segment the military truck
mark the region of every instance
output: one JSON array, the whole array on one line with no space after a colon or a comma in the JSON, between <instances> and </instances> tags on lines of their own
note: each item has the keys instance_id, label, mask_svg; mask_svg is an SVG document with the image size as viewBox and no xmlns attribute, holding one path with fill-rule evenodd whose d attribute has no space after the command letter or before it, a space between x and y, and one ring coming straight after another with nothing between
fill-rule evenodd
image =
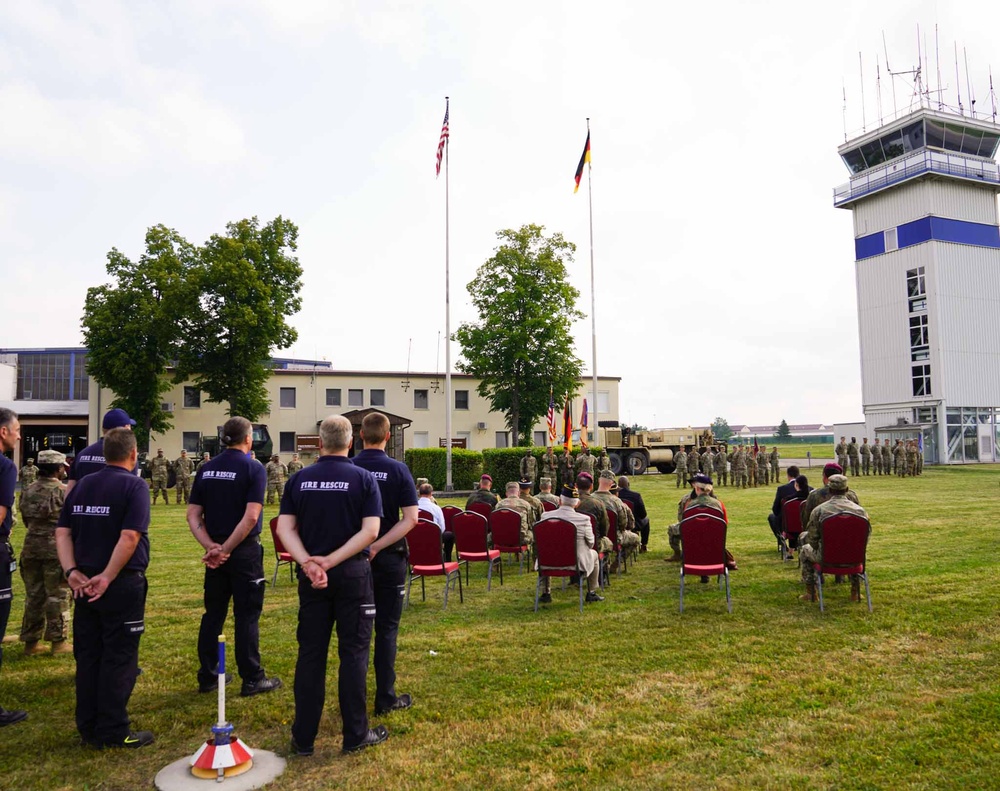
<instances>
[{"instance_id":1,"label":"military truck","mask_svg":"<svg viewBox=\"0 0 1000 791\"><path fill-rule=\"evenodd\" d=\"M252 424L252 444L251 449L255 454L257 459L266 464L273 453L273 443L266 424ZM216 436L203 436L198 456L206 451L214 458L226 447L222 441L223 431L223 426L218 426Z\"/></svg>"},{"instance_id":2,"label":"military truck","mask_svg":"<svg viewBox=\"0 0 1000 791\"><path fill-rule=\"evenodd\" d=\"M599 444L605 448L609 455L612 471L616 474L641 475L651 466L664 474L672 473L675 468L674 457L682 448L686 451L711 445L720 445L725 447L726 443L716 440L708 430L698 435L692 428L673 430L649 430L633 431L628 427L620 426L618 421L599 421Z\"/></svg>"}]
</instances>

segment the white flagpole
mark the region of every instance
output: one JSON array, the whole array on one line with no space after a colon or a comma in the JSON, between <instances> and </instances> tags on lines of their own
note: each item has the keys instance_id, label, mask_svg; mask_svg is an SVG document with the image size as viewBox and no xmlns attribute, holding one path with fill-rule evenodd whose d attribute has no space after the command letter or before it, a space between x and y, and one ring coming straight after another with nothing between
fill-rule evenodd
<instances>
[{"instance_id":1,"label":"white flagpole","mask_svg":"<svg viewBox=\"0 0 1000 791\"><path fill-rule=\"evenodd\" d=\"M452 390L450 354L451 347L450 328L450 231L449 178L450 118L449 121L449 134L445 144L446 202L446 233L445 244L446 286L445 290L446 302L446 481L445 492L454 491L452 472ZM446 97L446 106L449 102L449 97Z\"/></svg>"},{"instance_id":2,"label":"white flagpole","mask_svg":"<svg viewBox=\"0 0 1000 791\"><path fill-rule=\"evenodd\" d=\"M596 303L594 257L593 228L592 193L592 161L588 161L588 187L590 251L592 307L591 311L592 319L592 383L593 389L592 400L588 412L593 414L588 414L588 426L591 422L595 422L595 438L597 434L596 424L598 396L597 353L596 320ZM588 142L590 138L589 116L587 120Z\"/></svg>"}]
</instances>

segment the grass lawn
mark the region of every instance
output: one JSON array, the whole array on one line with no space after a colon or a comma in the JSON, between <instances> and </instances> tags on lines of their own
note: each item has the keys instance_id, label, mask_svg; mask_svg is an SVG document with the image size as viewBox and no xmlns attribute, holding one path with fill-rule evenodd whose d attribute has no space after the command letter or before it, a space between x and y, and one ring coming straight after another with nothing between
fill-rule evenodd
<instances>
[{"instance_id":1,"label":"grass lawn","mask_svg":"<svg viewBox=\"0 0 1000 791\"><path fill-rule=\"evenodd\" d=\"M731 517L729 544L741 567L733 576L734 613L726 614L724 596L715 585L689 584L685 614L679 614L676 567L663 562L677 496L672 476L646 476L635 481L652 513L651 551L606 591L607 600L578 612L575 589L553 591L555 603L532 613L535 575L505 568L505 584L486 593L484 570L475 568L462 605L457 596L441 611L441 580L429 580L428 601L415 600L404 614L399 640L398 690L414 694L414 708L380 719L392 731L388 743L356 756L341 757L335 652L330 664L327 705L314 758L293 758L274 789L525 788L985 789L1000 784L1000 616L996 603L1000 571L991 546L999 467L928 468L920 479L864 478L852 481L874 524L869 557L874 612L848 602L848 586L828 586L827 613L796 599L800 589L795 563L781 563L765 520L773 488L720 492ZM158 505L151 530L150 595L140 657L143 670L130 704L134 727L154 730L157 744L135 752L82 750L74 729L73 660L65 657L24 658L20 645L8 646L0 679L0 703L30 710L29 721L3 730L0 745L0 789L147 789L159 768L196 750L215 718L215 695L197 695L195 643L201 610L200 551L184 525L181 507ZM287 685L273 694L241 700L236 682L227 713L248 745L287 754L292 714L297 596L286 572L268 593L261 625L263 663ZM19 628L22 591L17 587L9 634ZM267 569L274 570L270 537L266 537Z\"/></svg>"}]
</instances>

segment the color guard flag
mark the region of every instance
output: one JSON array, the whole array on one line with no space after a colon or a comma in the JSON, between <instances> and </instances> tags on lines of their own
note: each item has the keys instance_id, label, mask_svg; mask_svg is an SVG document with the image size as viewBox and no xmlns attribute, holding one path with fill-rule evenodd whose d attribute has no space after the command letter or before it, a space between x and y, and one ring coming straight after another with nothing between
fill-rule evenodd
<instances>
[{"instance_id":1,"label":"color guard flag","mask_svg":"<svg viewBox=\"0 0 1000 791\"><path fill-rule=\"evenodd\" d=\"M757 455L759 451L757 436L755 434L754 439L753 452L753 456Z\"/></svg>"},{"instance_id":2,"label":"color guard flag","mask_svg":"<svg viewBox=\"0 0 1000 791\"><path fill-rule=\"evenodd\" d=\"M571 406L569 397L567 396L564 409L564 449L567 454L571 453L572 441L572 435L573 427L571 411Z\"/></svg>"},{"instance_id":3,"label":"color guard flag","mask_svg":"<svg viewBox=\"0 0 1000 791\"><path fill-rule=\"evenodd\" d=\"M557 438L557 431L555 405L552 390L550 386L550 402L547 417L549 445L553 445Z\"/></svg>"},{"instance_id":4,"label":"color guard flag","mask_svg":"<svg viewBox=\"0 0 1000 791\"><path fill-rule=\"evenodd\" d=\"M590 134L588 130L584 151L581 156L575 176L575 183L574 194L578 191L584 168L584 165L591 162L591 155Z\"/></svg>"},{"instance_id":5,"label":"color guard flag","mask_svg":"<svg viewBox=\"0 0 1000 791\"><path fill-rule=\"evenodd\" d=\"M446 97L446 110L441 131L436 157L436 176L439 176L445 147L449 138L449 101Z\"/></svg>"},{"instance_id":6,"label":"color guard flag","mask_svg":"<svg viewBox=\"0 0 1000 791\"><path fill-rule=\"evenodd\" d=\"M587 448L588 446L587 442L588 426L588 408L587 399L584 397L582 406L580 440L581 448Z\"/></svg>"}]
</instances>

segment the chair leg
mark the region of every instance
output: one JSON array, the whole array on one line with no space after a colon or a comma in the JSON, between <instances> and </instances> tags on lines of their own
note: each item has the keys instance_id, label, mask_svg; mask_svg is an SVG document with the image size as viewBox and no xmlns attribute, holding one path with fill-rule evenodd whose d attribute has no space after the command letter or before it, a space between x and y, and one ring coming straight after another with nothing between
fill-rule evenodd
<instances>
[{"instance_id":1,"label":"chair leg","mask_svg":"<svg viewBox=\"0 0 1000 791\"><path fill-rule=\"evenodd\" d=\"M579 602L580 612L583 613L584 609L584 596L585 578L581 572L579 578Z\"/></svg>"},{"instance_id":2,"label":"chair leg","mask_svg":"<svg viewBox=\"0 0 1000 791\"><path fill-rule=\"evenodd\" d=\"M449 588L454 583L450 575L446 575L445 580L445 585L443 597L443 609L446 609L447 605ZM461 580L461 569L456 570L459 580Z\"/></svg>"},{"instance_id":3,"label":"chair leg","mask_svg":"<svg viewBox=\"0 0 1000 791\"><path fill-rule=\"evenodd\" d=\"M491 584L493 565L492 561L488 560L488 578L487 591L489 592L491 589ZM468 576L466 581L468 584Z\"/></svg>"},{"instance_id":4,"label":"chair leg","mask_svg":"<svg viewBox=\"0 0 1000 791\"><path fill-rule=\"evenodd\" d=\"M460 603L464 603L464 599L461 579L461 575L459 573L458 578L458 583L460 598Z\"/></svg>"},{"instance_id":5,"label":"chair leg","mask_svg":"<svg viewBox=\"0 0 1000 791\"><path fill-rule=\"evenodd\" d=\"M502 562L499 557L497 560L497 567L499 572L500 578L500 583L503 587L503 571Z\"/></svg>"},{"instance_id":6,"label":"chair leg","mask_svg":"<svg viewBox=\"0 0 1000 791\"><path fill-rule=\"evenodd\" d=\"M869 612L872 612L872 604L869 583L866 571L861 575L865 585L866 596Z\"/></svg>"},{"instance_id":7,"label":"chair leg","mask_svg":"<svg viewBox=\"0 0 1000 791\"><path fill-rule=\"evenodd\" d=\"M685 576L682 567L680 574L680 612L683 613L684 609L684 598Z\"/></svg>"},{"instance_id":8,"label":"chair leg","mask_svg":"<svg viewBox=\"0 0 1000 791\"><path fill-rule=\"evenodd\" d=\"M540 589L542 576L543 575L539 574L536 584L536 589L534 607L534 612L537 613L539 606Z\"/></svg>"},{"instance_id":9,"label":"chair leg","mask_svg":"<svg viewBox=\"0 0 1000 791\"><path fill-rule=\"evenodd\" d=\"M276 581L281 564L280 560L277 561L272 581L272 587L276 586Z\"/></svg>"},{"instance_id":10,"label":"chair leg","mask_svg":"<svg viewBox=\"0 0 1000 791\"><path fill-rule=\"evenodd\" d=\"M730 579L728 569L724 569L725 579L726 596L727 604L728 613L732 614L732 606L730 586Z\"/></svg>"},{"instance_id":11,"label":"chair leg","mask_svg":"<svg viewBox=\"0 0 1000 791\"><path fill-rule=\"evenodd\" d=\"M410 589L412 581L412 574L408 574L407 578L406 595L404 604L404 608L407 608L409 604L410 594Z\"/></svg>"},{"instance_id":12,"label":"chair leg","mask_svg":"<svg viewBox=\"0 0 1000 791\"><path fill-rule=\"evenodd\" d=\"M420 578L421 579L422 595L422 601L426 601L425 579L422 575Z\"/></svg>"},{"instance_id":13,"label":"chair leg","mask_svg":"<svg viewBox=\"0 0 1000 791\"><path fill-rule=\"evenodd\" d=\"M817 573L816 577L817 579L817 588L819 603L820 611L824 613L823 582L823 577L822 573Z\"/></svg>"}]
</instances>

